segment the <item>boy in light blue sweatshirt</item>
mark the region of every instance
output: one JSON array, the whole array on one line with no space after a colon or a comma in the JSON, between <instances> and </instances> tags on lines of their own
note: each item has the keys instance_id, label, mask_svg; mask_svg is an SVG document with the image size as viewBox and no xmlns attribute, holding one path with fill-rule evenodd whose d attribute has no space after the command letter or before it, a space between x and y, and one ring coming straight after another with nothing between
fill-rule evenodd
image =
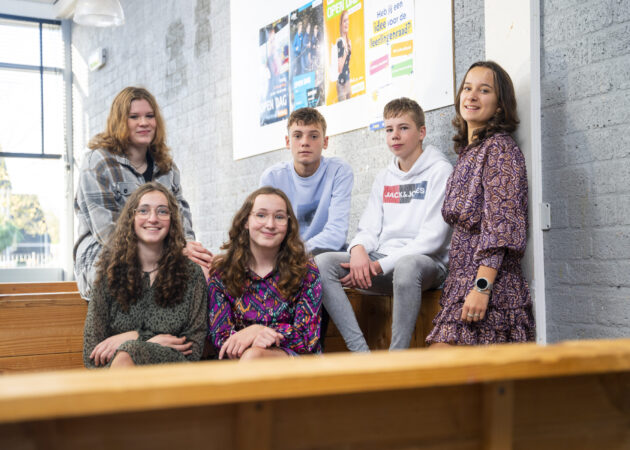
<instances>
[{"instance_id":1,"label":"boy in light blue sweatshirt","mask_svg":"<svg viewBox=\"0 0 630 450\"><path fill-rule=\"evenodd\" d=\"M314 255L327 251L338 251L345 247L348 229L353 175L350 165L337 157L323 158L322 151L328 146L328 138L326 134L326 120L315 108L305 107L295 111L290 115L287 126L286 147L291 150L293 160L276 164L266 169L262 175L260 182L261 186L269 185L282 190L289 198L299 222L300 234L306 245L306 250Z\"/></svg>"}]
</instances>

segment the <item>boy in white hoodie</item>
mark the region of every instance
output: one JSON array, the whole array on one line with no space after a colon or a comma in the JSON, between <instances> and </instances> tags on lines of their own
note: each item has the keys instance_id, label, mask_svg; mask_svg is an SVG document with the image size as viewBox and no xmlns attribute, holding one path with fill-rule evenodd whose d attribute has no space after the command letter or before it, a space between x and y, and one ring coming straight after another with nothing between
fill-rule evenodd
<instances>
[{"instance_id":1,"label":"boy in white hoodie","mask_svg":"<svg viewBox=\"0 0 630 450\"><path fill-rule=\"evenodd\" d=\"M351 351L370 351L342 287L352 287L394 296L391 350L408 348L420 308L422 291L438 287L445 278L451 229L443 220L441 211L447 180L453 167L443 154L433 146L423 147L426 130L423 111L416 101L406 98L391 100L384 108L385 128L388 146L394 157L390 165L378 174L374 182L368 203L359 223L357 234L349 245L349 251L324 253L316 257L322 280L323 303Z\"/></svg>"}]
</instances>

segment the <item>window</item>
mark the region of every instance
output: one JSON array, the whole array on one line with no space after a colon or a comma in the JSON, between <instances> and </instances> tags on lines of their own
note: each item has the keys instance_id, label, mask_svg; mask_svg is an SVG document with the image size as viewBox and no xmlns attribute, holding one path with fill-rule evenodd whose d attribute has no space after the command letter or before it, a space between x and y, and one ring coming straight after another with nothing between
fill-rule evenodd
<instances>
[{"instance_id":1,"label":"window","mask_svg":"<svg viewBox=\"0 0 630 450\"><path fill-rule=\"evenodd\" d=\"M66 162L66 97L68 77L64 77L66 56L61 22L0 15L0 130L0 268L61 268L67 265L72 236L64 230L72 229L67 198L69 176Z\"/></svg>"}]
</instances>

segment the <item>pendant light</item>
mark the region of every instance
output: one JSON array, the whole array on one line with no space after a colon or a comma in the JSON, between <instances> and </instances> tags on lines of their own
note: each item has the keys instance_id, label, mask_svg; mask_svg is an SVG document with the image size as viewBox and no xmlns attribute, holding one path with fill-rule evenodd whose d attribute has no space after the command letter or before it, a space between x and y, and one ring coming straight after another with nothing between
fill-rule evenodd
<instances>
[{"instance_id":1,"label":"pendant light","mask_svg":"<svg viewBox=\"0 0 630 450\"><path fill-rule=\"evenodd\" d=\"M124 24L124 13L119 0L78 0L75 10L73 20L78 24L88 26L104 27L119 26Z\"/></svg>"}]
</instances>

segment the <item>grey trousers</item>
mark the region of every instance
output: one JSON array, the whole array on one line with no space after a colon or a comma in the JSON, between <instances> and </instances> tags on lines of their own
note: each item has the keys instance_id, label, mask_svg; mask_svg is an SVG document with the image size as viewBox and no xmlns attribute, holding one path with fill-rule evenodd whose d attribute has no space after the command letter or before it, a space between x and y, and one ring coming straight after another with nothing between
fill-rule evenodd
<instances>
[{"instance_id":1,"label":"grey trousers","mask_svg":"<svg viewBox=\"0 0 630 450\"><path fill-rule=\"evenodd\" d=\"M392 338L389 350L407 349L409 345L420 309L422 295L422 291L440 286L446 275L444 268L430 257L425 255L407 255L398 260L393 271L386 275L378 275L372 279L372 286L368 291L383 295L393 295ZM349 350L354 351L370 351L359 326L350 303L339 280L350 272L339 265L350 261L350 255L346 252L331 252L317 255L315 260L320 272L322 287L322 296L323 304L342 335ZM378 260L386 255L373 252L369 254L370 260Z\"/></svg>"}]
</instances>

